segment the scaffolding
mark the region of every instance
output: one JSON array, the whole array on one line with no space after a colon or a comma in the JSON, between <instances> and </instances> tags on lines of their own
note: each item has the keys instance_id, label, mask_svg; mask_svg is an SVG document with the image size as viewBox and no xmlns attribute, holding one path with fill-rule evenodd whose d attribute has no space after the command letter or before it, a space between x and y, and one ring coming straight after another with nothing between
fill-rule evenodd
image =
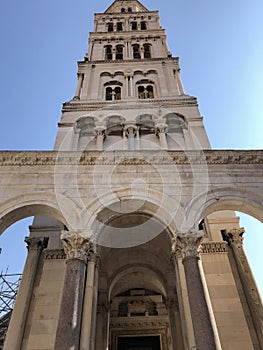
<instances>
[{"instance_id":1,"label":"scaffolding","mask_svg":"<svg viewBox=\"0 0 263 350\"><path fill-rule=\"evenodd\" d=\"M0 275L0 350L3 348L3 345L8 326L10 321L11 315L16 297L19 287L21 279L22 274L8 274L6 270L6 273L1 272Z\"/></svg>"}]
</instances>

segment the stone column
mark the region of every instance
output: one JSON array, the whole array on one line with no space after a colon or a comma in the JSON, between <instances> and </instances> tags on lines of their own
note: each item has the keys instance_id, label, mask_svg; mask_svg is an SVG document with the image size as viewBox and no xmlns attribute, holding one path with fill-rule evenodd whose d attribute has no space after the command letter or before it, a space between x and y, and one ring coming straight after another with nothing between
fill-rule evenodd
<instances>
[{"instance_id":1,"label":"stone column","mask_svg":"<svg viewBox=\"0 0 263 350\"><path fill-rule=\"evenodd\" d=\"M103 144L105 136L105 132L106 128L105 125L101 124L97 124L95 127L96 137L96 142L97 148L99 151L103 151Z\"/></svg>"},{"instance_id":2,"label":"stone column","mask_svg":"<svg viewBox=\"0 0 263 350\"><path fill-rule=\"evenodd\" d=\"M188 295L196 344L196 350L214 350L218 349L217 345L216 336L213 329L214 325L212 323L205 295L205 293L199 268L199 251L203 236L202 230L195 232L191 231L183 234L182 233L178 234L175 243L172 248L174 253L180 253L182 257L182 262L184 267L186 279Z\"/></svg>"},{"instance_id":3,"label":"stone column","mask_svg":"<svg viewBox=\"0 0 263 350\"><path fill-rule=\"evenodd\" d=\"M134 124L126 124L124 130L125 130L125 134L128 139L128 150L134 150L135 148L135 139L137 128L138 127Z\"/></svg>"},{"instance_id":4,"label":"stone column","mask_svg":"<svg viewBox=\"0 0 263 350\"><path fill-rule=\"evenodd\" d=\"M54 350L78 350L79 348L81 322L84 290L87 254L92 244L91 240L83 236L76 232L64 231L61 236L61 238L67 258L66 267L65 279L61 302L60 311L56 336Z\"/></svg>"},{"instance_id":5,"label":"stone column","mask_svg":"<svg viewBox=\"0 0 263 350\"><path fill-rule=\"evenodd\" d=\"M78 82L76 90L74 99L78 99L76 100L80 99L81 92L84 76L84 74L80 73L78 73Z\"/></svg>"},{"instance_id":6,"label":"stone column","mask_svg":"<svg viewBox=\"0 0 263 350\"><path fill-rule=\"evenodd\" d=\"M99 265L100 261L98 255L96 259L95 270L94 280L93 295L93 299L92 316L92 320L91 337L90 350L95 350L96 342L97 319L97 309L98 297L99 277Z\"/></svg>"},{"instance_id":7,"label":"stone column","mask_svg":"<svg viewBox=\"0 0 263 350\"><path fill-rule=\"evenodd\" d=\"M18 350L21 346L29 308L32 297L33 288L38 266L39 258L42 251L47 245L47 238L39 237L26 237L25 240L28 246L28 253L18 293L16 298L15 305L13 310L11 320L8 329L4 345L4 350Z\"/></svg>"},{"instance_id":8,"label":"stone column","mask_svg":"<svg viewBox=\"0 0 263 350\"><path fill-rule=\"evenodd\" d=\"M91 349L91 337L92 323L93 313L95 305L93 305L94 297L94 290L95 272L95 268L97 256L93 249L91 249L88 254L88 262L86 282L85 289L84 303L83 307L82 320L81 331L80 350L84 350Z\"/></svg>"},{"instance_id":9,"label":"stone column","mask_svg":"<svg viewBox=\"0 0 263 350\"><path fill-rule=\"evenodd\" d=\"M185 94L184 91L180 76L180 71L178 68L175 73L175 77L178 88L180 94L183 95Z\"/></svg>"},{"instance_id":10,"label":"stone column","mask_svg":"<svg viewBox=\"0 0 263 350\"><path fill-rule=\"evenodd\" d=\"M163 149L168 149L167 139L166 137L167 129L167 125L162 119L160 120L156 120L155 128L156 132L156 134L159 138L160 143L160 147Z\"/></svg>"},{"instance_id":11,"label":"stone column","mask_svg":"<svg viewBox=\"0 0 263 350\"><path fill-rule=\"evenodd\" d=\"M234 229L223 231L223 239L227 241L233 253L237 268L241 281L250 312L253 323L260 346L263 350L263 310L262 303L260 295L246 256L243 246L243 235L245 231L244 228L234 228Z\"/></svg>"}]
</instances>

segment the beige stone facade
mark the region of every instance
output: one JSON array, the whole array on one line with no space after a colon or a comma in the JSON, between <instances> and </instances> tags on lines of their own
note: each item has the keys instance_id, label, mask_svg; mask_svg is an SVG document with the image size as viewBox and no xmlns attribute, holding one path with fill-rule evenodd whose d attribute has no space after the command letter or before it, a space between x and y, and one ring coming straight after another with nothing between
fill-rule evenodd
<instances>
[{"instance_id":1,"label":"beige stone facade","mask_svg":"<svg viewBox=\"0 0 263 350\"><path fill-rule=\"evenodd\" d=\"M0 232L23 217L35 215L28 240L28 255L20 288L5 341L4 350L70 350L149 350L250 350L263 348L263 314L261 300L243 250L243 230L234 211L241 211L263 220L263 151L249 151L211 150L196 99L185 94L180 78L179 59L173 57L167 48L165 32L160 26L158 11L149 11L137 0L116 0L104 13L95 15L94 30L90 35L88 50L83 61L78 63L78 82L74 98L63 106L54 152L0 152Z\"/></svg>"}]
</instances>

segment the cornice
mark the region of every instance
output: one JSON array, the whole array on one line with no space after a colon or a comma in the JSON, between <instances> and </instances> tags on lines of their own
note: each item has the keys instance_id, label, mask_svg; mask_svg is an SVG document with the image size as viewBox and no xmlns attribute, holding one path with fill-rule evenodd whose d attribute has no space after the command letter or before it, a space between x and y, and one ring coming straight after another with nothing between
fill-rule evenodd
<instances>
[{"instance_id":1,"label":"cornice","mask_svg":"<svg viewBox=\"0 0 263 350\"><path fill-rule=\"evenodd\" d=\"M181 165L219 165L223 164L236 165L259 165L263 164L263 150L205 150L201 151L108 151L61 152L55 151L4 151L0 152L0 166L34 166L77 165L81 166L106 165L136 165L159 164L168 165L172 164Z\"/></svg>"},{"instance_id":2,"label":"cornice","mask_svg":"<svg viewBox=\"0 0 263 350\"><path fill-rule=\"evenodd\" d=\"M227 253L227 243L225 242L203 242L201 246L201 253L204 254L222 253Z\"/></svg>"},{"instance_id":3,"label":"cornice","mask_svg":"<svg viewBox=\"0 0 263 350\"><path fill-rule=\"evenodd\" d=\"M177 64L179 61L179 57L159 57L159 58L135 59L109 60L91 60L91 61L86 59L83 61L79 61L77 62L79 66L82 65L86 65L103 64L108 65L109 63L114 64L118 64L119 67L120 62L123 64L127 63L128 64L137 62L142 64L142 63L146 62L145 63L149 64L149 62L153 62L172 61L176 61Z\"/></svg>"},{"instance_id":4,"label":"cornice","mask_svg":"<svg viewBox=\"0 0 263 350\"><path fill-rule=\"evenodd\" d=\"M66 255L63 249L45 249L44 252L44 259L47 260L64 260L66 259Z\"/></svg>"},{"instance_id":5,"label":"cornice","mask_svg":"<svg viewBox=\"0 0 263 350\"><path fill-rule=\"evenodd\" d=\"M63 104L62 112L73 112L80 111L78 112L89 111L93 111L104 108L104 109L117 111L116 110L138 109L153 108L159 108L161 104L162 108L169 108L181 106L181 107L190 106L197 106L197 98L187 95L181 95L170 99L166 98L159 98L143 100L134 100L134 103L128 100L117 101L117 102L112 101L106 102L107 101L90 102L86 100L72 100Z\"/></svg>"}]
</instances>

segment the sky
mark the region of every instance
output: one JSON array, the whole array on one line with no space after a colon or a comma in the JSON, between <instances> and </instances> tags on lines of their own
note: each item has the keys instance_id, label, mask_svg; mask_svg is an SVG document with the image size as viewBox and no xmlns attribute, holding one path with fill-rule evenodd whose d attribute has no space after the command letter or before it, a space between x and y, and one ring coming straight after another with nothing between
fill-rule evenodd
<instances>
[{"instance_id":1,"label":"sky","mask_svg":"<svg viewBox=\"0 0 263 350\"><path fill-rule=\"evenodd\" d=\"M198 97L199 107L213 149L262 149L263 111L263 4L262 0L223 0L219 1L203 0L146 0L142 2L149 10L160 10L161 24L165 29L168 39L168 47L174 56L180 56L181 76L186 94ZM0 67L0 113L1 119L0 150L51 150L53 146L61 113L62 103L69 100L74 96L76 85L77 62L82 60L87 49L88 33L93 30L93 13L104 12L112 1L64 0L13 0L2 2L0 16L0 40L1 44ZM23 239L28 233L28 220L13 226L0 237L0 245L3 249L0 259L0 272L9 267L9 272L18 272L21 268L20 254L25 255ZM263 235L262 224L249 217L242 217L241 226L246 226L245 248L258 284L263 295L262 257Z\"/></svg>"}]
</instances>

